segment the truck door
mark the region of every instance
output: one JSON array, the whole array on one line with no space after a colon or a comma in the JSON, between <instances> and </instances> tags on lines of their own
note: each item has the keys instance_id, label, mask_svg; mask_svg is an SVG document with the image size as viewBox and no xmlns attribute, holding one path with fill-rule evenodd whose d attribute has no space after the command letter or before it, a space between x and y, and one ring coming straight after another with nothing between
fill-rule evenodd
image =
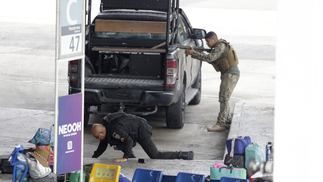
<instances>
[{"instance_id":1,"label":"truck door","mask_svg":"<svg viewBox=\"0 0 323 182\"><path fill-rule=\"evenodd\" d=\"M180 15L179 22L178 30L180 39L181 40L181 44L187 46L195 46L195 44L194 40L190 38L190 36L192 33L190 29L183 16ZM187 86L192 84L191 83L195 80L193 80L196 76L197 74L195 70L197 69L195 68L194 70L194 65L198 63L193 63L196 62L191 57L191 55L188 56L186 56L186 66L187 66L185 70L187 70L186 74L187 78Z\"/></svg>"}]
</instances>

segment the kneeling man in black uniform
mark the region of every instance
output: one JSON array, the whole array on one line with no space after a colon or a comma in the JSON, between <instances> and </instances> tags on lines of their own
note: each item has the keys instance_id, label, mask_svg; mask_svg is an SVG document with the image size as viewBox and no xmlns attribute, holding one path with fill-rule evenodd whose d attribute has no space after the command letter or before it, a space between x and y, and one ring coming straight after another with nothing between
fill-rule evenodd
<instances>
[{"instance_id":1,"label":"kneeling man in black uniform","mask_svg":"<svg viewBox=\"0 0 323 182\"><path fill-rule=\"evenodd\" d=\"M92 158L98 158L106 149L108 145L115 146L124 152L123 158L115 159L114 162L125 162L129 158L134 158L132 151L132 147L134 147L137 141L141 145L144 150L151 159L178 159L193 160L194 155L193 151L185 152L178 151L172 152L162 152L158 150L151 138L152 134L152 127L147 123L146 119L133 115L120 112L116 112L118 113L113 113L106 116L102 119L103 124L94 124L92 127L92 135L96 138L100 140L100 143Z\"/></svg>"}]
</instances>

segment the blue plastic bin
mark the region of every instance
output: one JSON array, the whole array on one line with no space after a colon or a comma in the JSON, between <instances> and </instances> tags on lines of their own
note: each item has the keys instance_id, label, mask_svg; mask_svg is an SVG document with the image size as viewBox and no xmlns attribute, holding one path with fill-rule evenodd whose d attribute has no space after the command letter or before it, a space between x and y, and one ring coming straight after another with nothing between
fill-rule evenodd
<instances>
[{"instance_id":1,"label":"blue plastic bin","mask_svg":"<svg viewBox=\"0 0 323 182\"><path fill-rule=\"evenodd\" d=\"M137 168L135 172L133 177L132 182L161 182L162 180L163 172L161 171L152 170Z\"/></svg>"},{"instance_id":2,"label":"blue plastic bin","mask_svg":"<svg viewBox=\"0 0 323 182\"><path fill-rule=\"evenodd\" d=\"M176 178L176 181L174 182L205 182L205 175L197 174L187 173L179 172Z\"/></svg>"},{"instance_id":3,"label":"blue plastic bin","mask_svg":"<svg viewBox=\"0 0 323 182\"><path fill-rule=\"evenodd\" d=\"M176 177L178 176L170 175L163 175L162 180L162 182L175 182L176 181Z\"/></svg>"},{"instance_id":4,"label":"blue plastic bin","mask_svg":"<svg viewBox=\"0 0 323 182\"><path fill-rule=\"evenodd\" d=\"M205 182L220 182L220 180L219 179L215 179L205 178Z\"/></svg>"}]
</instances>

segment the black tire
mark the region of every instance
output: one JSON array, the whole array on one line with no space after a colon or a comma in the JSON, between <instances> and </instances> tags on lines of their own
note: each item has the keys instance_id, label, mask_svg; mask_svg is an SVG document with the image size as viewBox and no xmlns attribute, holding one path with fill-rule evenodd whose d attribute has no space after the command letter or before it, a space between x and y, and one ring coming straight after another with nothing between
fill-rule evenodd
<instances>
[{"instance_id":1,"label":"black tire","mask_svg":"<svg viewBox=\"0 0 323 182\"><path fill-rule=\"evenodd\" d=\"M89 112L90 106L86 105L84 105L84 126L87 126L89 122L89 117L90 113Z\"/></svg>"},{"instance_id":2,"label":"black tire","mask_svg":"<svg viewBox=\"0 0 323 182\"><path fill-rule=\"evenodd\" d=\"M183 88L183 90L179 100L175 103L167 107L166 108L166 123L168 128L176 129L180 129L184 126L185 120L185 92ZM182 87L185 88L185 86Z\"/></svg>"},{"instance_id":3,"label":"black tire","mask_svg":"<svg viewBox=\"0 0 323 182\"><path fill-rule=\"evenodd\" d=\"M202 74L201 76L201 71L200 69L197 80L195 82L192 86L194 88L198 88L198 92L197 93L194 97L190 102L189 105L198 105L200 103L201 99L201 89L202 81L201 83L202 78L201 80Z\"/></svg>"}]
</instances>

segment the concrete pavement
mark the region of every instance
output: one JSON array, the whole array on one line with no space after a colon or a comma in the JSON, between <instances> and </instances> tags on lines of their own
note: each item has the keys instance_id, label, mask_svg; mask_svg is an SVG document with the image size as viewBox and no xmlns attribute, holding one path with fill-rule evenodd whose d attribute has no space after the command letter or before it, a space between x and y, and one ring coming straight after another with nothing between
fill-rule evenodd
<instances>
[{"instance_id":1,"label":"concrete pavement","mask_svg":"<svg viewBox=\"0 0 323 182\"><path fill-rule=\"evenodd\" d=\"M234 118L227 138L232 138L238 136L250 136L252 142L255 142L265 147L268 141L274 142L274 115L275 107L274 98L266 98L262 99L258 99L245 101L241 101L235 104L235 109L233 118Z\"/></svg>"},{"instance_id":2,"label":"concrete pavement","mask_svg":"<svg viewBox=\"0 0 323 182\"><path fill-rule=\"evenodd\" d=\"M239 136L250 136L252 142L255 142L261 145L265 148L267 142L274 142L274 113L275 107L274 102L274 98L269 98L265 99L245 100L236 103L232 123L229 132L228 138ZM120 163L121 167L121 172L130 179L132 179L134 173L137 168L142 168L146 169L159 170L163 171L163 174L170 175L177 175L178 172L183 172L199 174L205 174L207 177L210 173L210 166L216 163L223 163L223 160L195 160L191 161L179 160L157 160L145 159L146 164L142 164L138 163L137 159L131 159L125 163ZM96 163L115 164L112 159L106 160L94 159L84 158L84 163L88 164L92 163ZM226 154L227 150L223 153Z\"/></svg>"},{"instance_id":3,"label":"concrete pavement","mask_svg":"<svg viewBox=\"0 0 323 182\"><path fill-rule=\"evenodd\" d=\"M264 98L266 99L244 100L235 104L234 114L230 130L229 131L228 138L239 136L250 136L252 142L256 142L264 147L268 141L274 142L274 113L275 107L274 102L274 98ZM137 168L142 168L146 169L159 170L163 171L163 174L170 175L175 175L179 172L183 172L201 174L209 175L210 167L213 164L217 162L223 163L223 160L195 160L191 161L181 160L152 160L145 158L145 164L138 163L137 159L130 159L124 163L118 163L121 167L121 171L127 178L132 179L134 173ZM111 164L118 164L113 162L113 159L100 159L84 158L84 164L98 163ZM9 182L12 178L12 174L0 174L0 181ZM223 154L227 154L226 150Z\"/></svg>"}]
</instances>

